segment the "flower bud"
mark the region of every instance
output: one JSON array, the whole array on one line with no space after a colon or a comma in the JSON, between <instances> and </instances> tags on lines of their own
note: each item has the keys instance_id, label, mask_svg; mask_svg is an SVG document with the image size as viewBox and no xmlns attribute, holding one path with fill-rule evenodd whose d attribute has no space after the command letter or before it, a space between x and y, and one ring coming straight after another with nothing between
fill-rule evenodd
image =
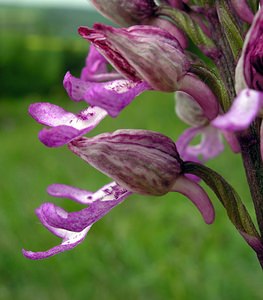
<instances>
[{"instance_id":1,"label":"flower bud","mask_svg":"<svg viewBox=\"0 0 263 300\"><path fill-rule=\"evenodd\" d=\"M122 26L128 26L138 24L143 20L153 16L156 6L153 0L130 0L128 1L124 0L92 0L92 2L97 9L102 14L113 21Z\"/></svg>"},{"instance_id":2,"label":"flower bud","mask_svg":"<svg viewBox=\"0 0 263 300\"><path fill-rule=\"evenodd\" d=\"M177 151L175 143L167 137L155 132L143 130L119 130L115 132L102 134L92 138L80 138L73 141L69 144L69 149L79 156L91 165L113 179L121 186L134 193L154 195L161 195L170 191L176 180L180 176L181 170L181 160Z\"/></svg>"},{"instance_id":3,"label":"flower bud","mask_svg":"<svg viewBox=\"0 0 263 300\"><path fill-rule=\"evenodd\" d=\"M238 62L236 69L236 88L237 94L241 90L247 87L259 91L263 91L263 35L263 9L261 8L257 13L254 19L250 29L247 34L245 40L241 56Z\"/></svg>"},{"instance_id":4,"label":"flower bud","mask_svg":"<svg viewBox=\"0 0 263 300\"><path fill-rule=\"evenodd\" d=\"M151 26L134 26L126 29L124 28L119 29L101 24L95 24L93 28L80 27L79 32L82 36L93 44L122 75L134 81L138 81L142 80L147 82L153 89L164 91L175 91L178 87L178 82L186 73L190 66L189 60L184 53L177 39L168 32L159 28Z\"/></svg>"}]
</instances>

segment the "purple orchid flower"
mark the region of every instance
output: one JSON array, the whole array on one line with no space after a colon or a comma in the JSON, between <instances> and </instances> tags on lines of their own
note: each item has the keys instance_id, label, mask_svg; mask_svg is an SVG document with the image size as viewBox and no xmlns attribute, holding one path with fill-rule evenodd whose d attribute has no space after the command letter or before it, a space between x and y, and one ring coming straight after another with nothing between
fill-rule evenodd
<instances>
[{"instance_id":1,"label":"purple orchid flower","mask_svg":"<svg viewBox=\"0 0 263 300\"><path fill-rule=\"evenodd\" d=\"M238 131L246 129L256 117L262 117L260 114L263 107L263 31L263 9L261 8L256 14L250 29L246 36L242 53L236 68L236 90L238 94L229 111L225 114L219 116L212 121L213 126L223 130L232 131ZM261 150L263 147L262 145L263 141L263 135L261 135ZM263 152L261 152L262 158L263 156ZM261 129L263 125L261 124Z\"/></svg>"},{"instance_id":2,"label":"purple orchid flower","mask_svg":"<svg viewBox=\"0 0 263 300\"><path fill-rule=\"evenodd\" d=\"M53 233L63 239L60 245L43 252L35 252L23 250L24 255L31 259L42 259L73 248L82 242L92 225L100 219L114 207L122 202L126 198L133 193L159 196L171 192L178 192L189 198L199 210L208 225L214 221L214 211L213 206L205 191L194 181L185 177L182 171L182 162L177 151L175 143L167 137L155 132L142 130L119 130L113 133L102 134L91 138L77 138L69 144L69 149L100 171L111 177L114 181L94 193L68 186L57 184L48 187L48 194L57 197L66 197L89 206L79 211L70 213L50 203L46 203L40 206L36 213L43 225Z\"/></svg>"},{"instance_id":3,"label":"purple orchid flower","mask_svg":"<svg viewBox=\"0 0 263 300\"><path fill-rule=\"evenodd\" d=\"M49 147L58 147L68 143L72 140L87 133L97 126L103 118L107 116L107 112L99 107L90 107L76 114L71 113L66 111L62 108L56 105L49 103L35 103L30 105L29 110L30 115L39 123L51 127L50 129L44 128L39 133L39 138L42 143Z\"/></svg>"},{"instance_id":4,"label":"purple orchid flower","mask_svg":"<svg viewBox=\"0 0 263 300\"><path fill-rule=\"evenodd\" d=\"M175 92L176 104L175 109L178 117L187 124L192 127L186 130L181 134L176 143L179 152L181 156L184 160L189 160L198 162L200 161L205 162L221 153L224 149L224 145L222 140L222 136L218 129L211 126L209 120L204 113L202 109L195 100L189 95L183 92ZM193 139L200 134L201 137L201 143L194 146L190 144Z\"/></svg>"},{"instance_id":5,"label":"purple orchid flower","mask_svg":"<svg viewBox=\"0 0 263 300\"><path fill-rule=\"evenodd\" d=\"M214 119L217 115L219 106L216 97L206 84L195 75L189 72L190 67L190 63L183 51L176 38L164 30L150 26L135 26L125 29L118 29L101 24L95 24L93 28L82 27L78 30L82 36L93 44L123 76L142 85L142 89L147 89L144 82L146 82L154 89L164 91L174 91L178 90L183 91L193 96L206 113L210 120ZM107 110L110 109L102 105L93 98L86 101L93 101L92 104L99 106ZM157 60L161 63L155 64L152 63ZM114 108L114 102L110 103Z\"/></svg>"},{"instance_id":6,"label":"purple orchid flower","mask_svg":"<svg viewBox=\"0 0 263 300\"><path fill-rule=\"evenodd\" d=\"M143 92L151 89L149 85L146 82L140 81L135 82L131 80L123 78L105 82L91 82L80 79L73 76L69 72L65 75L63 83L66 90L71 99L77 102L83 100L92 106L97 106L107 111L110 116L115 117L128 105L129 105L134 98Z\"/></svg>"},{"instance_id":7,"label":"purple orchid flower","mask_svg":"<svg viewBox=\"0 0 263 300\"><path fill-rule=\"evenodd\" d=\"M156 27L143 25L126 28L115 28L101 24L95 24L93 28L83 27L78 28L80 35L92 43L107 59L124 77L134 81L145 81L154 89L164 91L172 91L176 90L178 81L186 74L189 67L189 62L180 45L176 38L166 31ZM159 64L152 64L158 60Z\"/></svg>"},{"instance_id":8,"label":"purple orchid flower","mask_svg":"<svg viewBox=\"0 0 263 300\"><path fill-rule=\"evenodd\" d=\"M74 77L68 72L65 76L63 83L66 90L71 98L75 101L86 100L91 106L77 114L73 114L54 104L42 102L30 105L29 110L30 115L38 122L52 128L41 130L39 134L40 141L49 147L58 147L68 143L72 140L87 133L97 126L108 114L114 117L138 95L142 92L150 88L146 82L135 82L125 79L115 71L111 72L107 71L108 62L92 45L86 60L86 65L82 70L80 79Z\"/></svg>"},{"instance_id":9,"label":"purple orchid flower","mask_svg":"<svg viewBox=\"0 0 263 300\"><path fill-rule=\"evenodd\" d=\"M195 100L195 99L185 92L179 91L175 93L175 110L177 115L182 121L191 126L191 128L185 130L179 137L176 143L178 151L183 160L186 160L204 163L220 154L224 150L223 135L225 136L232 149L233 152L239 152L240 148L237 140L233 134L224 132L214 127L202 108L200 106ZM201 137L201 142L196 145L191 145L192 140L200 135Z\"/></svg>"}]
</instances>

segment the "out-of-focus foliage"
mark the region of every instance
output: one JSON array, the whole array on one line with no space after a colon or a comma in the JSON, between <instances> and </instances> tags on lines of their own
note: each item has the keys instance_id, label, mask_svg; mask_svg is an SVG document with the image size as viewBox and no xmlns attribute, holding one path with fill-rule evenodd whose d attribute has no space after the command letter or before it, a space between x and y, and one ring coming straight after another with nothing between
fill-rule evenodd
<instances>
[{"instance_id":1,"label":"out-of-focus foliage","mask_svg":"<svg viewBox=\"0 0 263 300\"><path fill-rule=\"evenodd\" d=\"M85 56L88 50L88 44L77 35L77 28L81 25L91 26L94 22L104 21L104 18L94 11L69 9L29 8L13 7L3 6L0 13L1 45L0 69L1 71L1 95L6 97L8 96L17 97L17 95L25 96L28 94L51 94L60 89L64 74L69 70L74 74L78 75L83 64Z\"/></svg>"}]
</instances>

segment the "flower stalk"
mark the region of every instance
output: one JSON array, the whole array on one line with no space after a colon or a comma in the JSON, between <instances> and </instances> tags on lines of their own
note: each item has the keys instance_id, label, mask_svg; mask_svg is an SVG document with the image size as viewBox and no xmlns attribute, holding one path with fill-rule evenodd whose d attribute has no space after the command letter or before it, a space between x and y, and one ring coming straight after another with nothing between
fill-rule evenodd
<instances>
[{"instance_id":1,"label":"flower stalk","mask_svg":"<svg viewBox=\"0 0 263 300\"><path fill-rule=\"evenodd\" d=\"M259 136L260 128L260 123L258 119L246 130L238 133L237 136L240 144L242 157L247 179L255 210L260 233L261 233L261 240L263 236L263 165L260 150L260 134Z\"/></svg>"}]
</instances>

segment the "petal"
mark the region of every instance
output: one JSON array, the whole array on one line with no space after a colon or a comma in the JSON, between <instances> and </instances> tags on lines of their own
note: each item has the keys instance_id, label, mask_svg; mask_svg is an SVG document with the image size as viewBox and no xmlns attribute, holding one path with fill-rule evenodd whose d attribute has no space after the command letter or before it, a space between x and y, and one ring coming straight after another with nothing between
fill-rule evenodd
<instances>
[{"instance_id":1,"label":"petal","mask_svg":"<svg viewBox=\"0 0 263 300\"><path fill-rule=\"evenodd\" d=\"M152 87L157 90L166 91L172 91L176 90L178 80L186 73L190 66L190 62L185 54L176 38L171 34L165 30L154 26L140 25L127 28L115 28L101 24L95 24L92 29L85 27L80 27L79 32L82 37L93 43L114 67L125 77L134 81L142 80L147 82ZM158 60L158 64L152 63Z\"/></svg>"},{"instance_id":2,"label":"petal","mask_svg":"<svg viewBox=\"0 0 263 300\"><path fill-rule=\"evenodd\" d=\"M44 259L55 255L59 253L73 249L75 247L83 241L91 226L90 226L86 228L81 232L73 232L66 230L50 226L41 216L41 211L37 212L39 218L43 225L54 234L61 238L62 238L62 243L46 251L36 252L26 250L22 250L24 256L29 259L35 260Z\"/></svg>"},{"instance_id":3,"label":"petal","mask_svg":"<svg viewBox=\"0 0 263 300\"><path fill-rule=\"evenodd\" d=\"M90 87L92 83L92 82L83 80L72 76L70 72L67 72L64 78L63 83L64 87L68 94L71 99L75 101L79 101L83 100L84 95L86 92Z\"/></svg>"},{"instance_id":4,"label":"petal","mask_svg":"<svg viewBox=\"0 0 263 300\"><path fill-rule=\"evenodd\" d=\"M208 121L208 120L199 104L196 101L192 96L186 93L181 91L177 91L176 93L175 91L175 111L178 117L184 122L189 125L197 127L197 126L201 126L205 125Z\"/></svg>"},{"instance_id":5,"label":"petal","mask_svg":"<svg viewBox=\"0 0 263 300\"><path fill-rule=\"evenodd\" d=\"M263 93L253 90L247 89L242 90L234 101L231 107L227 113L223 115L220 115L211 122L213 126L223 130L236 131L242 130L248 128L251 123L255 118L263 105Z\"/></svg>"},{"instance_id":6,"label":"petal","mask_svg":"<svg viewBox=\"0 0 263 300\"><path fill-rule=\"evenodd\" d=\"M180 176L175 183L172 189L172 191L181 193L191 200L203 216L204 220L207 224L209 224L213 223L215 215L214 208L209 198L206 193L201 186L200 186L195 182L189 179L184 176Z\"/></svg>"},{"instance_id":7,"label":"petal","mask_svg":"<svg viewBox=\"0 0 263 300\"><path fill-rule=\"evenodd\" d=\"M106 110L111 117L116 117L121 111L123 109L128 105L129 105L131 101L141 93L146 90L151 89L149 85L145 82L134 82L130 80L122 79L105 83L101 83L93 84L90 89L86 92L84 96L84 100L91 105L100 107Z\"/></svg>"},{"instance_id":8,"label":"petal","mask_svg":"<svg viewBox=\"0 0 263 300\"><path fill-rule=\"evenodd\" d=\"M241 151L240 146L240 145L236 136L235 137L235 133L228 131L221 131L224 136L225 139L229 145L231 149L234 153L239 153Z\"/></svg>"},{"instance_id":9,"label":"petal","mask_svg":"<svg viewBox=\"0 0 263 300\"><path fill-rule=\"evenodd\" d=\"M217 98L215 96L209 87L201 80L196 76L194 74L188 73L178 82L178 90L186 93L192 97L199 105L202 109L204 114L208 120L212 120L213 119L218 115L219 111L219 106Z\"/></svg>"},{"instance_id":10,"label":"petal","mask_svg":"<svg viewBox=\"0 0 263 300\"><path fill-rule=\"evenodd\" d=\"M76 115L72 113L66 111L60 107L49 103L37 103L30 105L29 110L30 115L37 121L42 124L47 125L53 127L49 129L43 129L39 134L39 138L46 146L51 147L57 147L66 144L75 138L83 135L90 131L98 125L103 118L107 115L106 111L98 107L90 107Z\"/></svg>"},{"instance_id":11,"label":"petal","mask_svg":"<svg viewBox=\"0 0 263 300\"><path fill-rule=\"evenodd\" d=\"M135 82L131 80L123 79L119 79L107 82L86 82L77 78L73 76L68 72L66 76L65 75L64 85L70 97L75 101L84 100L91 105L100 107L106 110L112 117L116 117L120 112L124 108L137 96L144 91L152 88L145 82L139 81Z\"/></svg>"},{"instance_id":12,"label":"petal","mask_svg":"<svg viewBox=\"0 0 263 300\"><path fill-rule=\"evenodd\" d=\"M92 192L81 189L74 187L62 184L53 184L48 187L47 191L49 195L60 198L68 198L73 200L82 204L89 204L95 201L92 196L93 194Z\"/></svg>"},{"instance_id":13,"label":"petal","mask_svg":"<svg viewBox=\"0 0 263 300\"><path fill-rule=\"evenodd\" d=\"M93 77L97 74L102 74L107 72L107 66L108 62L107 61L96 49L93 45L90 45L88 55L86 59L86 64L82 71L81 75L81 79L85 81L92 81Z\"/></svg>"},{"instance_id":14,"label":"petal","mask_svg":"<svg viewBox=\"0 0 263 300\"><path fill-rule=\"evenodd\" d=\"M202 132L202 127L191 127L193 128L186 129L179 137L176 142L177 149L180 155L180 156L183 160L184 161L191 161L200 162L199 158L190 154L188 150L188 148L191 142L196 136Z\"/></svg>"},{"instance_id":15,"label":"petal","mask_svg":"<svg viewBox=\"0 0 263 300\"><path fill-rule=\"evenodd\" d=\"M131 193L117 185L118 184L113 183L106 186L99 190L88 207L76 212L69 213L57 206L51 203L46 203L41 206L42 216L47 222L50 226L76 232L81 232L87 227L93 224L103 217L106 214L114 207L124 200Z\"/></svg>"},{"instance_id":16,"label":"petal","mask_svg":"<svg viewBox=\"0 0 263 300\"><path fill-rule=\"evenodd\" d=\"M154 16L153 18L147 19L144 21L144 25L145 24L158 27L167 31L175 37L178 41L180 45L183 49L187 48L188 44L188 40L186 34L173 23L166 19Z\"/></svg>"},{"instance_id":17,"label":"petal","mask_svg":"<svg viewBox=\"0 0 263 300\"><path fill-rule=\"evenodd\" d=\"M86 59L86 64L81 73L80 79L84 81L97 82L113 80L122 78L122 75L114 71L109 72L107 68L108 62L96 49L93 45L90 45L89 51L88 55ZM67 83L68 78L66 77L65 83L66 81Z\"/></svg>"},{"instance_id":18,"label":"petal","mask_svg":"<svg viewBox=\"0 0 263 300\"><path fill-rule=\"evenodd\" d=\"M83 241L86 235L93 224L101 218L113 208L124 200L131 193L121 187L114 182L105 186L91 196L93 197L89 207L74 213L69 213L51 203L46 203L36 210L37 215L44 226L54 234L63 239L61 244L43 252L35 252L24 250L23 251L24 256L30 259L41 259L49 257L61 252L69 250L73 248ZM69 195L75 194L74 188L71 191L69 186L65 192L71 194ZM60 188L62 187L54 187L57 191L57 195L61 195Z\"/></svg>"},{"instance_id":19,"label":"petal","mask_svg":"<svg viewBox=\"0 0 263 300\"><path fill-rule=\"evenodd\" d=\"M205 126L207 127L203 127L201 134L201 140L200 144L196 145L193 146L189 145L187 150L190 156L199 157L204 162L205 162L217 156L224 150L224 146L222 138L222 136L219 130L210 126Z\"/></svg>"}]
</instances>

